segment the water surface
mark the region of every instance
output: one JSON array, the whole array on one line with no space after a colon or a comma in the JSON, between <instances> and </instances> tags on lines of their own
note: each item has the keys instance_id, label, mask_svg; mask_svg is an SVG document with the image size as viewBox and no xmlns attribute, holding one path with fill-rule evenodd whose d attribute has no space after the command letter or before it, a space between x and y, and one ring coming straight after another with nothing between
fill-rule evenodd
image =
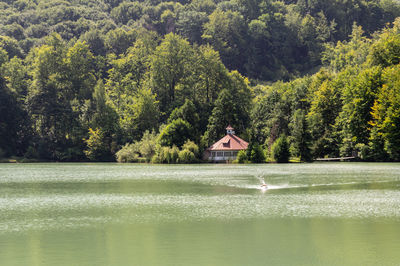
<instances>
[{"instance_id":1,"label":"water surface","mask_svg":"<svg viewBox=\"0 0 400 266\"><path fill-rule=\"evenodd\" d=\"M0 164L0 265L400 265L400 164L356 163L336 163L265 165L165 165L55 163L51 164ZM260 189L262 182L267 183L269 190Z\"/></svg>"}]
</instances>

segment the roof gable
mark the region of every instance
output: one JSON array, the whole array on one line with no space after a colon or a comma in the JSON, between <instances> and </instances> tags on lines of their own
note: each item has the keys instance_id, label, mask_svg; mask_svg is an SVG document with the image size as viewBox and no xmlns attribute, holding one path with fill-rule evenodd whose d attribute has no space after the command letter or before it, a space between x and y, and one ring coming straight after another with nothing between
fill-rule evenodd
<instances>
[{"instance_id":1,"label":"roof gable","mask_svg":"<svg viewBox=\"0 0 400 266\"><path fill-rule=\"evenodd\" d=\"M248 145L248 142L247 142L235 135L231 134L228 134L221 139L208 148L208 150L212 151L219 150L243 150L247 149Z\"/></svg>"}]
</instances>

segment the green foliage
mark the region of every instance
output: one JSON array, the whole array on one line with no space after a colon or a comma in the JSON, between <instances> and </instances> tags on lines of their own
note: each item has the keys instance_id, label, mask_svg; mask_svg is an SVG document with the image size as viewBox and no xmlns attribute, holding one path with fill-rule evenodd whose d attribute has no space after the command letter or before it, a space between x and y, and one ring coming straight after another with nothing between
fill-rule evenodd
<instances>
[{"instance_id":1,"label":"green foliage","mask_svg":"<svg viewBox=\"0 0 400 266\"><path fill-rule=\"evenodd\" d=\"M187 149L184 149L179 152L179 163L194 163L196 160L195 154L191 151Z\"/></svg>"},{"instance_id":2,"label":"green foliage","mask_svg":"<svg viewBox=\"0 0 400 266\"><path fill-rule=\"evenodd\" d=\"M353 24L353 29L350 40L342 42L341 41L337 42L336 46L331 43L325 44L325 51L323 51L322 60L325 64L329 66L334 72L340 71L350 66L354 67L362 65L367 59L367 56L369 52L369 48L371 41L364 36L364 32L361 26L357 26L356 24Z\"/></svg>"},{"instance_id":3,"label":"green foliage","mask_svg":"<svg viewBox=\"0 0 400 266\"><path fill-rule=\"evenodd\" d=\"M137 144L126 144L125 146L116 153L116 158L118 162L123 163L137 162L138 160L139 155L138 152L139 148Z\"/></svg>"},{"instance_id":4,"label":"green foliage","mask_svg":"<svg viewBox=\"0 0 400 266\"><path fill-rule=\"evenodd\" d=\"M177 35L171 33L165 36L165 37L161 44L156 49L151 65L151 75L152 85L160 101L160 111L170 113L173 109L175 103L181 101L179 93L177 94L178 90L186 90L190 84L190 79L189 79L193 62L192 60L194 51L188 42Z\"/></svg>"},{"instance_id":5,"label":"green foliage","mask_svg":"<svg viewBox=\"0 0 400 266\"><path fill-rule=\"evenodd\" d=\"M171 147L159 147L157 150L155 155L153 156L152 161L154 163L162 163L173 164L178 162L179 154L179 148L178 148L175 146Z\"/></svg>"},{"instance_id":6,"label":"green foliage","mask_svg":"<svg viewBox=\"0 0 400 266\"><path fill-rule=\"evenodd\" d=\"M89 129L89 138L85 140L85 141L87 145L87 150L84 151L88 159L92 161L106 161L111 159L112 157L109 148L105 145L107 145L106 141L105 141L103 132L99 129L94 130L90 128Z\"/></svg>"},{"instance_id":7,"label":"green foliage","mask_svg":"<svg viewBox=\"0 0 400 266\"><path fill-rule=\"evenodd\" d=\"M379 65L383 67L394 65L400 63L400 35L399 37L400 29L400 19L396 19L392 28L386 28L380 36L379 40L374 43L371 48L370 53L370 60L372 65Z\"/></svg>"},{"instance_id":8,"label":"green foliage","mask_svg":"<svg viewBox=\"0 0 400 266\"><path fill-rule=\"evenodd\" d=\"M172 121L177 119L181 119L188 122L194 129L199 129L199 127L200 119L197 111L195 106L191 100L186 99L184 104L179 108L174 109L168 119L168 122L172 122Z\"/></svg>"},{"instance_id":9,"label":"green foliage","mask_svg":"<svg viewBox=\"0 0 400 266\"><path fill-rule=\"evenodd\" d=\"M154 132L145 131L145 132L140 142L136 142L137 146L139 147L139 151L142 157L146 158L146 161L149 162L154 155L156 151L157 145L157 140L158 136Z\"/></svg>"},{"instance_id":10,"label":"green foliage","mask_svg":"<svg viewBox=\"0 0 400 266\"><path fill-rule=\"evenodd\" d=\"M276 140L272 146L271 150L272 152L272 156L277 163L287 163L289 160L290 155L289 146L287 139L285 135L282 135Z\"/></svg>"},{"instance_id":11,"label":"green foliage","mask_svg":"<svg viewBox=\"0 0 400 266\"><path fill-rule=\"evenodd\" d=\"M384 149L389 155L391 160L400 161L400 86L400 68L399 65L387 69L384 73L384 83L378 95L372 110L373 119L370 124L376 128L377 135L371 135L373 142L375 138L381 138L384 143Z\"/></svg>"},{"instance_id":12,"label":"green foliage","mask_svg":"<svg viewBox=\"0 0 400 266\"><path fill-rule=\"evenodd\" d=\"M116 153L116 157L118 162L137 162L141 159L145 160L146 162L150 162L157 150L157 141L158 137L154 132L145 131L141 140L135 142L131 144L128 143L121 149Z\"/></svg>"},{"instance_id":13,"label":"green foliage","mask_svg":"<svg viewBox=\"0 0 400 266\"><path fill-rule=\"evenodd\" d=\"M211 145L213 141L221 137L225 134L225 129L228 124L235 128L237 134L244 133L249 124L249 109L251 98L251 93L248 84L248 80L244 78L236 71L233 72L229 73L229 89L224 89L219 93L218 98L215 102L215 106L212 111L203 140L209 145Z\"/></svg>"},{"instance_id":14,"label":"green foliage","mask_svg":"<svg viewBox=\"0 0 400 266\"><path fill-rule=\"evenodd\" d=\"M175 145L176 146L181 147L188 139L192 139L194 133L192 128L190 124L188 122L179 118L175 120L174 120L165 127L160 133L159 139L159 143L163 146L167 146L171 147Z\"/></svg>"},{"instance_id":15,"label":"green foliage","mask_svg":"<svg viewBox=\"0 0 400 266\"><path fill-rule=\"evenodd\" d=\"M290 126L291 130L291 145L292 155L300 157L300 161L311 161L311 152L309 147L311 138L307 124L306 116L304 110L299 109L294 112Z\"/></svg>"},{"instance_id":16,"label":"green foliage","mask_svg":"<svg viewBox=\"0 0 400 266\"><path fill-rule=\"evenodd\" d=\"M15 94L10 91L7 87L4 79L0 72L0 139L0 147L4 155L8 156L19 153L19 147L18 143L23 142L23 135L21 135L23 128L23 119L25 119L25 115L18 104L16 100Z\"/></svg>"},{"instance_id":17,"label":"green foliage","mask_svg":"<svg viewBox=\"0 0 400 266\"><path fill-rule=\"evenodd\" d=\"M121 161L149 160L154 158L160 162L178 162L178 147L182 147L182 156L190 157L190 150L198 159L201 151L224 135L226 125L231 124L240 136L270 148L282 134L287 135L291 153L303 161L318 157L361 155L364 160L400 161L398 113L400 42L400 4L395 0L373 1L276 1L218 1L184 0L168 2L162 1L95 0L79 1L1 1L0 31L0 147L6 156L23 156L54 160L109 160L123 143L141 144L140 149L123 148L120 152ZM251 145L243 161L262 161L258 145Z\"/></svg>"},{"instance_id":18,"label":"green foliage","mask_svg":"<svg viewBox=\"0 0 400 266\"><path fill-rule=\"evenodd\" d=\"M238 152L237 158L236 160L237 162L242 164L247 162L248 158L247 159L247 154L245 150L242 150Z\"/></svg>"},{"instance_id":19,"label":"green foliage","mask_svg":"<svg viewBox=\"0 0 400 266\"><path fill-rule=\"evenodd\" d=\"M161 1L100 0L80 1L50 1L46 0L28 1L2 1L2 13L0 17L0 34L7 39L3 42L12 59L15 55L22 57L33 47L40 45L45 37L54 31L68 41L76 39L85 40L95 55L116 54L124 54L139 35L138 31L145 29L154 31L161 37L172 32L178 33L192 43L202 44L209 43L219 52L225 65L255 79L267 79L272 80L287 79L309 71L319 64L321 51L325 44L346 40L351 33L353 23L362 26L368 36L394 20L400 13L399 3L393 0L377 1L360 0L355 2L341 0L327 1L238 1L234 0L224 1L193 1L183 0L167 2Z\"/></svg>"},{"instance_id":20,"label":"green foliage","mask_svg":"<svg viewBox=\"0 0 400 266\"><path fill-rule=\"evenodd\" d=\"M262 163L266 160L264 152L262 148L259 144L256 143L252 145L252 148L250 152L250 161L253 163Z\"/></svg>"},{"instance_id":21,"label":"green foliage","mask_svg":"<svg viewBox=\"0 0 400 266\"><path fill-rule=\"evenodd\" d=\"M199 148L193 141L187 140L182 147L183 150L187 150L193 153L195 157L198 157L200 155L199 152Z\"/></svg>"}]
</instances>

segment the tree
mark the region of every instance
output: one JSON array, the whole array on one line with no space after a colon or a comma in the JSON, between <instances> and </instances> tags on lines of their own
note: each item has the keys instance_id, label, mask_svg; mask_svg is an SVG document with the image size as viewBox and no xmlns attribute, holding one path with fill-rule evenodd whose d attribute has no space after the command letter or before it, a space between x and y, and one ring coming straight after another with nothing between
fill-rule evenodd
<instances>
[{"instance_id":1,"label":"tree","mask_svg":"<svg viewBox=\"0 0 400 266\"><path fill-rule=\"evenodd\" d=\"M7 53L9 57L10 58L17 57L22 58L23 56L23 52L19 46L18 43L18 41L13 38L6 36L1 36L0 34L0 48L4 49Z\"/></svg>"},{"instance_id":2,"label":"tree","mask_svg":"<svg viewBox=\"0 0 400 266\"><path fill-rule=\"evenodd\" d=\"M178 105L183 103L183 97L181 98L178 92L185 95L191 87L191 83L189 79L191 72L194 52L188 42L177 35L171 33L166 35L161 44L156 49L151 65L150 75L152 87L154 90L160 103L160 111L169 115L172 110Z\"/></svg>"},{"instance_id":3,"label":"tree","mask_svg":"<svg viewBox=\"0 0 400 266\"><path fill-rule=\"evenodd\" d=\"M292 141L291 141L293 153L295 156L299 156L301 161L311 161L311 154L309 146L310 144L310 137L307 125L306 115L304 110L299 109L295 111L290 125L291 129Z\"/></svg>"},{"instance_id":4,"label":"tree","mask_svg":"<svg viewBox=\"0 0 400 266\"><path fill-rule=\"evenodd\" d=\"M147 129L143 135L142 139L138 143L137 141L137 146L139 146L139 151L142 157L145 157L148 162L150 162L151 158L153 157L156 151L157 141L158 136L154 133L154 131L150 133Z\"/></svg>"},{"instance_id":5,"label":"tree","mask_svg":"<svg viewBox=\"0 0 400 266\"><path fill-rule=\"evenodd\" d=\"M325 49L322 53L322 62L330 67L334 72L338 72L348 67L352 66L354 67L359 66L366 62L369 51L369 48L371 44L371 40L367 39L364 35L364 32L361 26L358 26L354 23L350 41L341 42L339 40L335 46L329 43L325 45Z\"/></svg>"},{"instance_id":6,"label":"tree","mask_svg":"<svg viewBox=\"0 0 400 266\"><path fill-rule=\"evenodd\" d=\"M118 115L112 107L107 102L105 91L105 87L102 81L100 80L96 84L93 95L94 111L90 124L92 128L96 128L100 130L103 136L104 145L107 147L109 154L113 154L116 152L116 148L120 131L119 119Z\"/></svg>"},{"instance_id":7,"label":"tree","mask_svg":"<svg viewBox=\"0 0 400 266\"><path fill-rule=\"evenodd\" d=\"M193 141L189 140L187 140L182 147L183 150L188 150L194 154L196 156L194 157L199 157L200 153L199 152L199 148Z\"/></svg>"},{"instance_id":8,"label":"tree","mask_svg":"<svg viewBox=\"0 0 400 266\"><path fill-rule=\"evenodd\" d=\"M96 81L94 76L93 57L86 44L79 42L75 43L72 47L67 48L64 42L59 35L54 34L46 39L46 44L34 50L30 56L33 63L33 81L28 93L28 109L32 119L37 122L34 126L35 130L44 146L42 148L45 158L64 160L78 160L83 158L83 149L84 145L83 140L87 133L88 128L86 126L89 122L87 113L92 91Z\"/></svg>"},{"instance_id":9,"label":"tree","mask_svg":"<svg viewBox=\"0 0 400 266\"><path fill-rule=\"evenodd\" d=\"M247 156L246 151L244 150L242 150L238 152L237 158L237 162L243 164L241 163L246 163L248 159Z\"/></svg>"},{"instance_id":10,"label":"tree","mask_svg":"<svg viewBox=\"0 0 400 266\"><path fill-rule=\"evenodd\" d=\"M180 118L181 119L188 122L193 128L197 133L200 129L200 119L197 111L195 106L192 101L186 99L184 104L180 107L173 110L169 118L168 117L168 122L172 122L172 121Z\"/></svg>"},{"instance_id":11,"label":"tree","mask_svg":"<svg viewBox=\"0 0 400 266\"><path fill-rule=\"evenodd\" d=\"M227 12L217 9L209 16L209 21L204 26L204 32L202 37L207 41L221 54L222 60L229 69L237 69L242 72L245 58L245 54L242 50L245 46L245 29L246 25L243 17L237 12L227 11Z\"/></svg>"},{"instance_id":12,"label":"tree","mask_svg":"<svg viewBox=\"0 0 400 266\"><path fill-rule=\"evenodd\" d=\"M189 139L193 139L194 132L191 126L188 122L179 118L176 120L174 120L167 125L160 133L159 138L159 143L163 146L167 146L171 147L175 145L175 146L180 147Z\"/></svg>"},{"instance_id":13,"label":"tree","mask_svg":"<svg viewBox=\"0 0 400 266\"><path fill-rule=\"evenodd\" d=\"M137 144L135 143L131 144L127 143L116 153L116 158L118 162L123 163L137 162L138 160L139 154L138 149L139 149Z\"/></svg>"},{"instance_id":14,"label":"tree","mask_svg":"<svg viewBox=\"0 0 400 266\"><path fill-rule=\"evenodd\" d=\"M8 87L16 94L18 102L22 105L24 103L27 95L29 79L28 78L28 72L27 68L24 64L24 61L19 58L15 57L4 63L3 67L4 77Z\"/></svg>"},{"instance_id":15,"label":"tree","mask_svg":"<svg viewBox=\"0 0 400 266\"><path fill-rule=\"evenodd\" d=\"M95 56L100 55L104 56L106 54L106 50L104 37L99 30L90 30L88 31L82 35L80 39L84 42L89 46L90 50Z\"/></svg>"},{"instance_id":16,"label":"tree","mask_svg":"<svg viewBox=\"0 0 400 266\"><path fill-rule=\"evenodd\" d=\"M179 151L179 163L191 163L195 162L196 158L193 152L187 149L182 149L184 150Z\"/></svg>"},{"instance_id":17,"label":"tree","mask_svg":"<svg viewBox=\"0 0 400 266\"><path fill-rule=\"evenodd\" d=\"M230 124L234 127L236 126L235 115L235 105L233 101L233 96L227 89L223 89L220 93L218 98L215 103L215 106L209 119L209 123L207 127L207 131L205 133L204 137L207 147L214 141L223 136L226 126Z\"/></svg>"},{"instance_id":18,"label":"tree","mask_svg":"<svg viewBox=\"0 0 400 266\"><path fill-rule=\"evenodd\" d=\"M94 59L93 55L90 51L89 46L83 42L77 41L72 47L67 50L63 63L64 63L63 67L58 74L60 75L62 80L66 85L65 92L71 95L66 95L71 99L76 98L79 102L81 104L87 99L91 97L93 88L96 83L96 79L94 75Z\"/></svg>"},{"instance_id":19,"label":"tree","mask_svg":"<svg viewBox=\"0 0 400 266\"><path fill-rule=\"evenodd\" d=\"M257 143L256 143L251 146L252 148L250 152L250 161L253 163L261 163L265 162L265 155L263 150L261 146Z\"/></svg>"},{"instance_id":20,"label":"tree","mask_svg":"<svg viewBox=\"0 0 400 266\"><path fill-rule=\"evenodd\" d=\"M92 161L106 161L110 159L110 152L108 148L105 144L104 136L103 132L99 129L94 130L90 128L89 129L89 138L85 139L86 145L87 143L87 148L84 152L88 159Z\"/></svg>"},{"instance_id":21,"label":"tree","mask_svg":"<svg viewBox=\"0 0 400 266\"><path fill-rule=\"evenodd\" d=\"M372 114L373 120L369 123L376 128L372 135L372 141L376 143L383 141L384 145L384 149L389 155L391 160L400 161L400 85L400 67L398 66L392 68L388 68L384 73L384 83L372 108Z\"/></svg>"},{"instance_id":22,"label":"tree","mask_svg":"<svg viewBox=\"0 0 400 266\"><path fill-rule=\"evenodd\" d=\"M400 29L400 19L396 19L394 23L393 28L386 28L379 37L378 41L377 41L371 46L370 51L369 58L372 65L379 65L383 67L394 65L400 63L400 35L399 37Z\"/></svg>"},{"instance_id":23,"label":"tree","mask_svg":"<svg viewBox=\"0 0 400 266\"><path fill-rule=\"evenodd\" d=\"M68 141L66 137L71 127L71 118L72 111L63 87L60 74L64 69L62 62L66 51L64 43L59 35L54 34L47 38L46 44L32 51L29 59L32 63L33 75L33 82L29 89L27 102L28 106L28 111L31 117L32 121L37 121L33 125L35 132L40 140L38 150L41 151L39 155L43 158L52 159L58 159L58 149L65 147Z\"/></svg>"},{"instance_id":24,"label":"tree","mask_svg":"<svg viewBox=\"0 0 400 266\"><path fill-rule=\"evenodd\" d=\"M357 76L352 79L352 82L343 88L343 107L338 119L342 129L343 144L341 148L341 152L343 156L349 156L355 151L355 147L359 144L368 145L371 131L371 126L369 123L372 119L371 112L379 90L382 85L382 69L379 67L372 67L361 71Z\"/></svg>"},{"instance_id":25,"label":"tree","mask_svg":"<svg viewBox=\"0 0 400 266\"><path fill-rule=\"evenodd\" d=\"M202 42L201 34L203 30L203 26L207 21L207 15L205 12L201 12L193 10L182 9L178 14L178 18L176 24L178 34L179 33L187 39L192 43L196 43L201 44Z\"/></svg>"},{"instance_id":26,"label":"tree","mask_svg":"<svg viewBox=\"0 0 400 266\"><path fill-rule=\"evenodd\" d=\"M334 156L338 156L339 154L338 142L336 126L336 119L342 108L341 93L341 89L344 85L344 84L350 80L347 72L342 72L341 76L337 77L333 80L327 79L324 80L314 93L314 97L311 103L310 111L307 115L307 122L311 130L311 135L313 143L312 151L314 157L324 157L325 155Z\"/></svg>"},{"instance_id":27,"label":"tree","mask_svg":"<svg viewBox=\"0 0 400 266\"><path fill-rule=\"evenodd\" d=\"M130 30L126 31L126 30L122 28L118 28L108 32L105 37L105 45L108 51L118 55L125 53L128 48L135 42L137 35L135 31Z\"/></svg>"},{"instance_id":28,"label":"tree","mask_svg":"<svg viewBox=\"0 0 400 266\"><path fill-rule=\"evenodd\" d=\"M289 147L286 136L284 135L283 135L279 137L272 146L271 152L272 150L272 155L274 159L277 163L287 163L289 160L290 154Z\"/></svg>"},{"instance_id":29,"label":"tree","mask_svg":"<svg viewBox=\"0 0 400 266\"><path fill-rule=\"evenodd\" d=\"M229 79L229 82L227 86L230 89L223 89L219 94L218 98L215 102L215 107L214 107L207 126L207 130L204 135L203 140L206 142L207 146L217 139L224 135L226 126L230 124L231 126L235 128L238 134L243 133L249 124L250 95L250 91L248 87L248 81L241 76L237 71L233 71L228 75Z\"/></svg>"},{"instance_id":30,"label":"tree","mask_svg":"<svg viewBox=\"0 0 400 266\"><path fill-rule=\"evenodd\" d=\"M7 88L6 83L0 72L0 140L0 149L5 156L16 155L21 155L22 151L20 145L24 141L23 128L24 123L23 122L26 118L23 111L22 112L21 106L17 103L15 95Z\"/></svg>"}]
</instances>

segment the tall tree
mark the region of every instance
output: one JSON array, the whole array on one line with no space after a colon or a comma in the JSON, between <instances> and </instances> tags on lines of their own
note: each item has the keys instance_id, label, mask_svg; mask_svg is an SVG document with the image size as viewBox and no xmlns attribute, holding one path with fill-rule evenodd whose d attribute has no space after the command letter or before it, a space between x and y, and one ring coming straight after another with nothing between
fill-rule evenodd
<instances>
[{"instance_id":1,"label":"tall tree","mask_svg":"<svg viewBox=\"0 0 400 266\"><path fill-rule=\"evenodd\" d=\"M160 102L160 111L168 115L177 106L183 104L184 99L179 96L191 89L191 83L190 76L192 73L194 51L187 41L176 35L172 33L166 35L161 44L156 49L151 65L150 75L152 88L157 95L157 97Z\"/></svg>"}]
</instances>

